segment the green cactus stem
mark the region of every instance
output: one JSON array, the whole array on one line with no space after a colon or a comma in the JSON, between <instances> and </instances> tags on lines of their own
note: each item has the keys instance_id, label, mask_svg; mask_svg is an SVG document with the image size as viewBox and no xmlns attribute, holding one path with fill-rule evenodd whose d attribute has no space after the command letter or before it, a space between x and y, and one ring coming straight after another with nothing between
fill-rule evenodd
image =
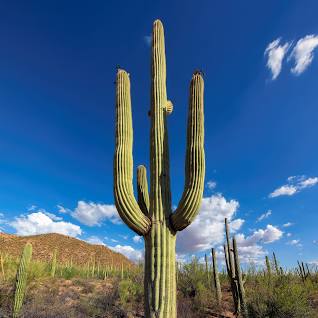
<instances>
[{"instance_id":1,"label":"green cactus stem","mask_svg":"<svg viewBox=\"0 0 318 318\"><path fill-rule=\"evenodd\" d=\"M207 278L207 281L210 282L210 276L208 263L208 259L206 253L205 256L205 270Z\"/></svg>"},{"instance_id":2,"label":"green cactus stem","mask_svg":"<svg viewBox=\"0 0 318 318\"><path fill-rule=\"evenodd\" d=\"M55 276L57 261L57 251L55 248L54 250L51 263L51 267L50 276L54 278Z\"/></svg>"},{"instance_id":3,"label":"green cactus stem","mask_svg":"<svg viewBox=\"0 0 318 318\"><path fill-rule=\"evenodd\" d=\"M233 237L233 250L235 266L236 275L236 279L238 287L238 291L240 303L240 311L243 317L243 318L247 318L248 316L245 295L244 282L242 276L240 265L236 241L235 237Z\"/></svg>"},{"instance_id":4,"label":"green cactus stem","mask_svg":"<svg viewBox=\"0 0 318 318\"><path fill-rule=\"evenodd\" d=\"M269 258L266 254L265 259L266 267L267 271L268 283L270 283L271 279L271 267Z\"/></svg>"},{"instance_id":5,"label":"green cactus stem","mask_svg":"<svg viewBox=\"0 0 318 318\"><path fill-rule=\"evenodd\" d=\"M16 318L20 316L20 314L26 290L27 280L27 276L32 256L32 245L29 243L27 243L24 248L21 257L20 262L17 273L16 278L15 293L14 297L13 312L13 318Z\"/></svg>"},{"instance_id":6,"label":"green cactus stem","mask_svg":"<svg viewBox=\"0 0 318 318\"><path fill-rule=\"evenodd\" d=\"M276 272L276 273L279 277L280 273L278 262L275 254L273 251L273 259Z\"/></svg>"},{"instance_id":7,"label":"green cactus stem","mask_svg":"<svg viewBox=\"0 0 318 318\"><path fill-rule=\"evenodd\" d=\"M116 80L116 145L114 159L114 195L116 207L120 216L129 227L138 234L144 237L145 245L145 271L144 278L145 318L176 318L176 257L175 252L176 234L188 226L193 220L197 214L201 203L203 193L205 172L203 100L204 82L200 72L195 72L192 77L190 88L189 109L187 135L187 145L185 165L185 184L183 193L176 211L172 212L170 183L167 116L172 113L173 105L167 98L166 83L166 63L165 54L164 31L161 21L157 20L153 23L152 44L151 83L151 109L149 113L151 123L150 138L150 193L148 193L146 170L145 166L139 166L137 170L137 179L138 201L134 198L133 183L133 160L132 156L133 136L129 75L124 69L118 69Z\"/></svg>"},{"instance_id":8,"label":"green cactus stem","mask_svg":"<svg viewBox=\"0 0 318 318\"><path fill-rule=\"evenodd\" d=\"M221 306L222 296L221 288L220 284L219 275L217 264L216 253L214 248L213 247L211 251L212 255L212 259L213 277L213 284L216 295L217 302L219 306Z\"/></svg>"},{"instance_id":9,"label":"green cactus stem","mask_svg":"<svg viewBox=\"0 0 318 318\"><path fill-rule=\"evenodd\" d=\"M225 220L225 227L226 241L226 245L224 245L224 250L226 265L228 276L229 281L231 286L231 291L233 299L235 311L237 314L240 310L240 300L238 287L238 283L236 279L235 265L234 262L233 250L231 247L230 236L229 231L229 227L228 222L226 217Z\"/></svg>"}]
</instances>

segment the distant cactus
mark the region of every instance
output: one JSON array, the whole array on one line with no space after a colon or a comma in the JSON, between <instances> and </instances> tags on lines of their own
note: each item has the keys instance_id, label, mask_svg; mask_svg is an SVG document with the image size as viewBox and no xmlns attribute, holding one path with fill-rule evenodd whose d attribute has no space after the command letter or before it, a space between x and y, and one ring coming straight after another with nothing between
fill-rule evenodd
<instances>
[{"instance_id":1,"label":"distant cactus","mask_svg":"<svg viewBox=\"0 0 318 318\"><path fill-rule=\"evenodd\" d=\"M213 284L215 291L218 305L220 306L221 305L222 295L220 283L218 270L217 266L217 262L215 250L213 247L211 251L212 255L212 259L213 273Z\"/></svg>"},{"instance_id":2,"label":"distant cactus","mask_svg":"<svg viewBox=\"0 0 318 318\"><path fill-rule=\"evenodd\" d=\"M266 254L265 258L266 268L267 269L268 283L270 283L271 279L271 267L269 259L269 258Z\"/></svg>"},{"instance_id":3,"label":"distant cactus","mask_svg":"<svg viewBox=\"0 0 318 318\"><path fill-rule=\"evenodd\" d=\"M238 286L235 273L235 267L233 254L233 250L231 247L231 243L230 239L229 228L227 218L225 218L225 225L226 243L224 246L224 251L226 267L229 280L231 286L231 290L235 309L235 313L238 313L240 310L240 300Z\"/></svg>"},{"instance_id":4,"label":"distant cactus","mask_svg":"<svg viewBox=\"0 0 318 318\"><path fill-rule=\"evenodd\" d=\"M116 146L114 160L114 194L116 206L119 214L125 223L138 234L143 236L145 241L145 283L144 288L145 302L145 317L176 318L176 257L175 252L176 234L191 224L198 212L203 194L205 171L203 98L204 84L201 72L195 72L192 77L190 89L187 141L185 187L180 203L173 214L172 209L170 183L167 117L172 111L172 103L167 99L166 82L166 63L165 54L164 31L161 21L156 20L153 25L152 43L151 88L151 108L149 114L151 122L150 147L150 196L147 189L146 167L138 166L137 174L138 204L135 200L132 181L133 175L133 166L132 149L133 137L129 74L122 69L118 68L116 80Z\"/></svg>"},{"instance_id":5,"label":"distant cactus","mask_svg":"<svg viewBox=\"0 0 318 318\"><path fill-rule=\"evenodd\" d=\"M25 294L27 281L27 276L32 256L32 245L29 243L27 243L24 248L22 254L20 261L19 267L17 272L16 279L15 291L13 309L13 318L15 318L19 317L21 310Z\"/></svg>"},{"instance_id":6,"label":"distant cactus","mask_svg":"<svg viewBox=\"0 0 318 318\"><path fill-rule=\"evenodd\" d=\"M56 271L57 259L57 251L55 248L54 250L51 263L51 269L50 274L53 279L55 276Z\"/></svg>"},{"instance_id":7,"label":"distant cactus","mask_svg":"<svg viewBox=\"0 0 318 318\"><path fill-rule=\"evenodd\" d=\"M279 277L280 274L280 271L279 266L275 253L273 251L273 259L276 272L276 273Z\"/></svg>"},{"instance_id":8,"label":"distant cactus","mask_svg":"<svg viewBox=\"0 0 318 318\"><path fill-rule=\"evenodd\" d=\"M247 318L248 316L246 301L245 296L245 292L244 285L245 281L243 279L241 271L239 258L236 241L235 237L233 237L233 252L234 256L235 270L236 274L235 275L237 283L239 300L240 300L240 311L243 317L243 318Z\"/></svg>"},{"instance_id":9,"label":"distant cactus","mask_svg":"<svg viewBox=\"0 0 318 318\"><path fill-rule=\"evenodd\" d=\"M205 269L208 283L209 281L210 283L210 276L208 263L208 259L206 253L205 256Z\"/></svg>"},{"instance_id":10,"label":"distant cactus","mask_svg":"<svg viewBox=\"0 0 318 318\"><path fill-rule=\"evenodd\" d=\"M1 252L0 259L1 269L3 280L5 280L5 275L4 264L5 258L3 254Z\"/></svg>"}]
</instances>

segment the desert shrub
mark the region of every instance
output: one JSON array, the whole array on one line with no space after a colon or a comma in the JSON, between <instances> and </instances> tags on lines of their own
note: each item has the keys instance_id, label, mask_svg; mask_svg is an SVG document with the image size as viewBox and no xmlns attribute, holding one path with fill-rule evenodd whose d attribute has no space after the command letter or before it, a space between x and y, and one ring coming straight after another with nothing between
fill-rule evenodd
<instances>
[{"instance_id":1,"label":"desert shrub","mask_svg":"<svg viewBox=\"0 0 318 318\"><path fill-rule=\"evenodd\" d=\"M123 305L125 305L129 302L131 303L142 300L142 292L143 286L139 284L138 284L130 279L126 279L121 281L120 280L118 287L118 293L120 301Z\"/></svg>"},{"instance_id":2,"label":"desert shrub","mask_svg":"<svg viewBox=\"0 0 318 318\"><path fill-rule=\"evenodd\" d=\"M308 291L304 285L298 283L288 277L286 278L277 278L270 287L259 283L255 288L248 293L248 309L251 318L299 318L314 317L308 300L309 298Z\"/></svg>"}]
</instances>

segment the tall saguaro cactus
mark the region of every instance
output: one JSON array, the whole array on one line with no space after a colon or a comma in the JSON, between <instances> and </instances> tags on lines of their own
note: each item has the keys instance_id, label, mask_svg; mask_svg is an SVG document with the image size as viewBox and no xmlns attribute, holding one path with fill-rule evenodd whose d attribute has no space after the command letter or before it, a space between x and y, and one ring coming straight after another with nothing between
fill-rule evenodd
<instances>
[{"instance_id":1,"label":"tall saguaro cactus","mask_svg":"<svg viewBox=\"0 0 318 318\"><path fill-rule=\"evenodd\" d=\"M190 90L185 171L185 185L183 194L176 211L172 212L170 184L168 140L167 122L166 118L172 111L172 103L167 99L166 82L166 63L165 54L164 31L161 21L157 20L153 23L152 44L151 85L151 109L149 113L151 121L150 144L150 195L148 191L146 171L145 166L138 166L137 173L138 202L135 198L132 184L133 172L132 145L133 139L129 74L122 69L118 70L116 80L116 146L114 160L114 194L117 210L124 222L133 230L144 237L145 245L145 278L144 283L145 293L145 317L150 318L176 318L176 258L175 253L176 233L184 229L191 223L198 212L203 194L205 170L203 97L204 84L201 72L195 72L192 77Z\"/></svg>"}]
</instances>

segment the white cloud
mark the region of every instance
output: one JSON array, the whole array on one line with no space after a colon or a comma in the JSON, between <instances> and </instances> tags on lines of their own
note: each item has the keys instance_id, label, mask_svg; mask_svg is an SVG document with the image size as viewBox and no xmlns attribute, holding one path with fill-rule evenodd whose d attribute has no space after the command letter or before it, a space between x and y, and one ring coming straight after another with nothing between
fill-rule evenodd
<instances>
[{"instance_id":1,"label":"white cloud","mask_svg":"<svg viewBox=\"0 0 318 318\"><path fill-rule=\"evenodd\" d=\"M280 196L291 196L307 188L312 187L318 184L318 177L312 177L306 178L306 176L302 175L300 176L292 176L287 178L287 184L284 185L276 189L271 193L269 195L270 198L272 198Z\"/></svg>"},{"instance_id":2,"label":"white cloud","mask_svg":"<svg viewBox=\"0 0 318 318\"><path fill-rule=\"evenodd\" d=\"M252 235L245 237L245 235L240 233L236 235L236 238L240 256L242 263L253 262L258 263L263 261L264 256L266 252L260 244L263 243L268 244L278 240L282 237L283 233L280 229L274 226L269 224L265 229L259 229L255 231Z\"/></svg>"},{"instance_id":3,"label":"white cloud","mask_svg":"<svg viewBox=\"0 0 318 318\"><path fill-rule=\"evenodd\" d=\"M314 185L318 184L318 177L313 177L315 178L308 178L300 182L299 188L300 187L302 189L309 187L316 186Z\"/></svg>"},{"instance_id":4,"label":"white cloud","mask_svg":"<svg viewBox=\"0 0 318 318\"><path fill-rule=\"evenodd\" d=\"M16 234L21 235L32 235L50 233L57 233L71 236L75 237L82 234L81 228L77 225L73 224L69 222L60 221L56 221L49 216L41 211L40 212L36 212L26 215L21 215L20 217L16 217L14 221L9 224L16 230Z\"/></svg>"},{"instance_id":5,"label":"white cloud","mask_svg":"<svg viewBox=\"0 0 318 318\"><path fill-rule=\"evenodd\" d=\"M116 252L120 253L124 255L132 261L137 262L142 261L144 257L144 252L141 250L134 249L134 248L128 245L122 246L124 245L118 245L111 247L110 245L109 248Z\"/></svg>"},{"instance_id":6,"label":"white cloud","mask_svg":"<svg viewBox=\"0 0 318 318\"><path fill-rule=\"evenodd\" d=\"M273 211L269 210L267 211L260 216L257 220L257 222L259 222L269 217L272 213L272 212Z\"/></svg>"},{"instance_id":7,"label":"white cloud","mask_svg":"<svg viewBox=\"0 0 318 318\"><path fill-rule=\"evenodd\" d=\"M142 242L142 237L138 235L136 235L133 237L133 241L136 243L138 243Z\"/></svg>"},{"instance_id":8,"label":"white cloud","mask_svg":"<svg viewBox=\"0 0 318 318\"><path fill-rule=\"evenodd\" d=\"M292 235L292 233L287 233L286 235L287 237L291 237Z\"/></svg>"},{"instance_id":9,"label":"white cloud","mask_svg":"<svg viewBox=\"0 0 318 318\"><path fill-rule=\"evenodd\" d=\"M215 181L209 180L211 181L208 181L206 185L209 190L212 190L216 188L217 183Z\"/></svg>"},{"instance_id":10,"label":"white cloud","mask_svg":"<svg viewBox=\"0 0 318 318\"><path fill-rule=\"evenodd\" d=\"M78 204L75 210L70 214L75 218L82 223L88 226L100 226L104 220L108 220L114 224L120 224L121 221L115 206L113 205L102 204L98 204L91 202L88 203L84 201L78 201Z\"/></svg>"},{"instance_id":11,"label":"white cloud","mask_svg":"<svg viewBox=\"0 0 318 318\"><path fill-rule=\"evenodd\" d=\"M59 213L66 214L70 214L72 211L70 209L66 208L61 205L57 205L58 211Z\"/></svg>"},{"instance_id":12,"label":"white cloud","mask_svg":"<svg viewBox=\"0 0 318 318\"><path fill-rule=\"evenodd\" d=\"M181 255L187 253L191 253L206 250L221 243L224 237L224 219L228 218L231 230L235 231L239 230L244 222L242 219L234 219L237 210L240 204L235 200L231 200L227 201L221 194L215 194L210 197L204 198L202 200L200 211L192 224L184 230L179 233L177 239L177 252Z\"/></svg>"},{"instance_id":13,"label":"white cloud","mask_svg":"<svg viewBox=\"0 0 318 318\"><path fill-rule=\"evenodd\" d=\"M318 36L316 35L308 35L298 40L289 58L293 58L295 61L295 65L290 71L296 75L299 75L305 71L309 66L312 63L314 56L313 52L318 45Z\"/></svg>"},{"instance_id":14,"label":"white cloud","mask_svg":"<svg viewBox=\"0 0 318 318\"><path fill-rule=\"evenodd\" d=\"M99 237L95 236L92 236L88 238L87 237L86 242L87 242L94 245L105 245L105 244Z\"/></svg>"},{"instance_id":15,"label":"white cloud","mask_svg":"<svg viewBox=\"0 0 318 318\"><path fill-rule=\"evenodd\" d=\"M300 241L299 239L294 239L292 240L287 242L288 245L299 245Z\"/></svg>"},{"instance_id":16,"label":"white cloud","mask_svg":"<svg viewBox=\"0 0 318 318\"><path fill-rule=\"evenodd\" d=\"M269 197L272 198L280 196L284 196L284 195L288 196L292 196L293 195L297 192L297 188L295 186L291 185L285 185L278 188L271 193L270 193Z\"/></svg>"},{"instance_id":17,"label":"white cloud","mask_svg":"<svg viewBox=\"0 0 318 318\"><path fill-rule=\"evenodd\" d=\"M290 222L286 222L288 223L283 224L283 227L286 227L284 228L289 227L294 225L294 224Z\"/></svg>"},{"instance_id":18,"label":"white cloud","mask_svg":"<svg viewBox=\"0 0 318 318\"><path fill-rule=\"evenodd\" d=\"M28 211L32 211L36 210L37 206L36 205L32 205L28 207L27 210Z\"/></svg>"},{"instance_id":19,"label":"white cloud","mask_svg":"<svg viewBox=\"0 0 318 318\"><path fill-rule=\"evenodd\" d=\"M279 38L269 44L266 49L264 53L265 56L267 56L267 64L266 64L269 70L271 71L272 75L272 80L276 79L280 73L282 68L282 63L285 56L287 52L290 47L290 45L288 42L283 45L280 45L280 43L281 39Z\"/></svg>"}]
</instances>

